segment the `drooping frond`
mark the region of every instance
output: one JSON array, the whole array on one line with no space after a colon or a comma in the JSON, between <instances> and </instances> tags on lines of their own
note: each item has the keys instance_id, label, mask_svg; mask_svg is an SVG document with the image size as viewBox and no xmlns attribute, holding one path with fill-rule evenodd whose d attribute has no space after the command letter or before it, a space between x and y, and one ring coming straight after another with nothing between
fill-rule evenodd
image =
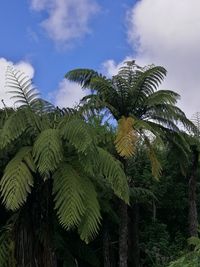
<instances>
[{"instance_id":1,"label":"drooping frond","mask_svg":"<svg viewBox=\"0 0 200 267\"><path fill-rule=\"evenodd\" d=\"M191 121L193 122L196 127L196 130L194 132L195 135L198 139L200 136L200 112L195 112L197 113L193 114Z\"/></svg>"},{"instance_id":2,"label":"drooping frond","mask_svg":"<svg viewBox=\"0 0 200 267\"><path fill-rule=\"evenodd\" d=\"M155 195L151 190L141 187L134 187L130 188L130 197L133 202L135 202L139 201L141 203L145 203L153 200L157 200L157 199Z\"/></svg>"},{"instance_id":3,"label":"drooping frond","mask_svg":"<svg viewBox=\"0 0 200 267\"><path fill-rule=\"evenodd\" d=\"M36 98L38 99L34 99L36 100L32 102L32 107L33 111L41 115L43 114L47 114L55 111L55 106L51 103L43 99L39 98Z\"/></svg>"},{"instance_id":4,"label":"drooping frond","mask_svg":"<svg viewBox=\"0 0 200 267\"><path fill-rule=\"evenodd\" d=\"M15 103L17 105L23 107L23 106L28 107L26 106L32 107L32 106L38 98L39 95L36 89L33 85L31 79L22 72L13 68L14 67L8 67L6 75L7 79L7 86L10 90L8 91L12 94L11 98L16 100Z\"/></svg>"},{"instance_id":5,"label":"drooping frond","mask_svg":"<svg viewBox=\"0 0 200 267\"><path fill-rule=\"evenodd\" d=\"M33 179L32 172L35 172L35 168L31 154L32 148L30 147L22 147L16 155L8 164L5 169L4 174L0 182L0 189L2 198L5 205L7 209L15 211L23 205L27 198L27 197L30 192L33 185Z\"/></svg>"},{"instance_id":6,"label":"drooping frond","mask_svg":"<svg viewBox=\"0 0 200 267\"><path fill-rule=\"evenodd\" d=\"M0 131L0 148L4 148L9 144L19 138L23 133L28 132L32 134L30 135L38 134L41 130L46 128L48 126L48 122L46 121L42 121L40 117L36 114L32 112L29 108L24 107L17 110L12 113L6 120L4 124L2 129Z\"/></svg>"},{"instance_id":7,"label":"drooping frond","mask_svg":"<svg viewBox=\"0 0 200 267\"><path fill-rule=\"evenodd\" d=\"M129 202L129 193L126 175L121 167L120 162L115 159L110 153L105 150L101 148L98 148L98 153L96 156L96 162L98 163L98 167L99 173L103 174L104 176L109 182L115 194L122 199L127 203Z\"/></svg>"},{"instance_id":8,"label":"drooping frond","mask_svg":"<svg viewBox=\"0 0 200 267\"><path fill-rule=\"evenodd\" d=\"M61 124L61 133L64 139L66 139L80 152L84 152L88 149L90 149L92 148L94 143L95 143L95 136L93 136L92 131L92 129L86 122L79 118L73 118L75 119L67 120L66 120L65 124Z\"/></svg>"},{"instance_id":9,"label":"drooping frond","mask_svg":"<svg viewBox=\"0 0 200 267\"><path fill-rule=\"evenodd\" d=\"M79 83L83 88L87 88L89 85L92 78L102 76L95 71L91 69L74 69L76 70L69 71L64 77L70 81Z\"/></svg>"},{"instance_id":10,"label":"drooping frond","mask_svg":"<svg viewBox=\"0 0 200 267\"><path fill-rule=\"evenodd\" d=\"M10 143L15 140L20 136L26 131L28 127L27 123L27 119L25 115L24 110L17 110L17 111L12 113L5 122L0 132L0 142L1 148L3 148L7 146Z\"/></svg>"},{"instance_id":11,"label":"drooping frond","mask_svg":"<svg viewBox=\"0 0 200 267\"><path fill-rule=\"evenodd\" d=\"M85 211L80 223L79 227L79 231L81 239L85 241L87 243L96 237L97 234L99 229L101 216L100 213L100 208L98 200L96 191L93 185L90 180L85 177L82 180L82 184L84 191L84 199Z\"/></svg>"},{"instance_id":12,"label":"drooping frond","mask_svg":"<svg viewBox=\"0 0 200 267\"><path fill-rule=\"evenodd\" d=\"M63 227L67 229L73 228L79 224L83 215L85 211L84 195L84 191L81 180L82 179L72 166L64 162L53 175L53 190L55 205L55 209L57 210L57 214L60 222Z\"/></svg>"},{"instance_id":13,"label":"drooping frond","mask_svg":"<svg viewBox=\"0 0 200 267\"><path fill-rule=\"evenodd\" d=\"M148 97L150 95L157 90L158 87L164 78L166 74L166 70L162 67L158 66L150 66L146 68L140 68L135 71L130 71L130 75L132 75L132 83L129 90L129 97L131 101L131 105L133 110L143 104L144 102Z\"/></svg>"},{"instance_id":14,"label":"drooping frond","mask_svg":"<svg viewBox=\"0 0 200 267\"><path fill-rule=\"evenodd\" d=\"M152 172L153 178L154 176L157 180L160 177L162 168L160 163L156 155L154 148L147 137L144 137L144 139L147 149L148 156L151 163Z\"/></svg>"},{"instance_id":15,"label":"drooping frond","mask_svg":"<svg viewBox=\"0 0 200 267\"><path fill-rule=\"evenodd\" d=\"M47 129L41 132L41 133L36 140L33 147L33 156L38 169L41 175L47 175L55 170L60 162L62 161L63 157L63 153L62 142L61 137L58 130L56 129Z\"/></svg>"},{"instance_id":16,"label":"drooping frond","mask_svg":"<svg viewBox=\"0 0 200 267\"><path fill-rule=\"evenodd\" d=\"M145 105L148 107L153 106L159 104L166 104L175 105L180 98L180 95L177 93L173 91L167 90L159 90L157 91L152 93L146 100L144 104Z\"/></svg>"},{"instance_id":17,"label":"drooping frond","mask_svg":"<svg viewBox=\"0 0 200 267\"><path fill-rule=\"evenodd\" d=\"M155 91L163 80L166 75L166 69L160 66L150 66L146 67L141 70L140 69L136 71L135 82L135 88L138 92L139 93L141 91L145 92L146 95L149 95Z\"/></svg>"},{"instance_id":18,"label":"drooping frond","mask_svg":"<svg viewBox=\"0 0 200 267\"><path fill-rule=\"evenodd\" d=\"M137 135L133 128L134 123L134 119L131 117L126 118L126 117L123 116L118 122L118 127L117 134L115 142L115 145L116 149L120 156L125 157L130 157L134 155L136 142L137 142Z\"/></svg>"}]
</instances>

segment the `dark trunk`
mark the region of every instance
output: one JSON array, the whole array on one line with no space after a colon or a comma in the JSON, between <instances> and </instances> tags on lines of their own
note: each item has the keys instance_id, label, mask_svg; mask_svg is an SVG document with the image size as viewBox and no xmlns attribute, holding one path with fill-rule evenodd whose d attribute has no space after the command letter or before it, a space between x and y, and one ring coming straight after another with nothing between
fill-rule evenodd
<instances>
[{"instance_id":1,"label":"dark trunk","mask_svg":"<svg viewBox=\"0 0 200 267\"><path fill-rule=\"evenodd\" d=\"M139 239L139 203L135 203L130 209L129 212L130 216L129 231L129 252L130 266L133 267L139 267L140 265L140 258Z\"/></svg>"},{"instance_id":2,"label":"dark trunk","mask_svg":"<svg viewBox=\"0 0 200 267\"><path fill-rule=\"evenodd\" d=\"M119 227L119 267L127 267L128 257L128 208L126 203L121 200L119 200L119 216L120 220Z\"/></svg>"},{"instance_id":3,"label":"dark trunk","mask_svg":"<svg viewBox=\"0 0 200 267\"><path fill-rule=\"evenodd\" d=\"M198 162L199 154L196 146L192 146L192 161L191 172L189 180L189 222L189 235L197 237L198 235L198 223L197 208L196 201L197 195L196 197L197 181L197 176Z\"/></svg>"},{"instance_id":4,"label":"dark trunk","mask_svg":"<svg viewBox=\"0 0 200 267\"><path fill-rule=\"evenodd\" d=\"M15 224L14 234L15 252L15 257L16 267L56 267L57 265L56 256L53 248L52 235L52 216L51 185L48 180L39 190L33 191L31 196L28 200L27 204L21 211Z\"/></svg>"},{"instance_id":5,"label":"dark trunk","mask_svg":"<svg viewBox=\"0 0 200 267\"><path fill-rule=\"evenodd\" d=\"M41 243L32 231L32 229L26 227L27 223L24 225L22 224L18 225L16 234L15 239L15 264L17 264L12 266L21 267L55 267L57 266L56 262L56 258L54 253L50 246L50 244L48 240L42 241L46 243Z\"/></svg>"},{"instance_id":6,"label":"dark trunk","mask_svg":"<svg viewBox=\"0 0 200 267\"><path fill-rule=\"evenodd\" d=\"M107 225L104 226L103 241L103 253L104 267L110 267L112 266L111 262L110 247L110 238L109 234L108 227Z\"/></svg>"}]
</instances>

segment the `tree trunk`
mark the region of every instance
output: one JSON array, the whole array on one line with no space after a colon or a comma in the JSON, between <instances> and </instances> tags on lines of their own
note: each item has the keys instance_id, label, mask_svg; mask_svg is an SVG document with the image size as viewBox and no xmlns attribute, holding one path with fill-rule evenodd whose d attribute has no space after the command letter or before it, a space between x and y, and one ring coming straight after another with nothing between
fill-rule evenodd
<instances>
[{"instance_id":1,"label":"tree trunk","mask_svg":"<svg viewBox=\"0 0 200 267\"><path fill-rule=\"evenodd\" d=\"M130 243L129 250L129 256L131 264L130 266L133 267L140 267L140 258L139 239L139 203L135 203L131 208L130 206L130 214L129 233L129 245Z\"/></svg>"},{"instance_id":2,"label":"tree trunk","mask_svg":"<svg viewBox=\"0 0 200 267\"><path fill-rule=\"evenodd\" d=\"M119 229L119 267L127 267L128 259L128 208L126 203L121 200L119 200L119 216L120 220Z\"/></svg>"},{"instance_id":3,"label":"tree trunk","mask_svg":"<svg viewBox=\"0 0 200 267\"><path fill-rule=\"evenodd\" d=\"M198 223L197 208L196 201L197 195L196 197L197 181L197 176L198 162L199 154L196 146L192 146L192 161L191 172L189 180L189 222L189 233L190 237L194 236L197 237L198 235Z\"/></svg>"},{"instance_id":4,"label":"tree trunk","mask_svg":"<svg viewBox=\"0 0 200 267\"><path fill-rule=\"evenodd\" d=\"M51 190L51 185L48 180L37 192L33 191L24 208L20 212L17 219L15 224L14 239L14 252L16 265L13 266L17 267L57 267L57 261L55 253L53 248L52 241L52 209Z\"/></svg>"},{"instance_id":5,"label":"tree trunk","mask_svg":"<svg viewBox=\"0 0 200 267\"><path fill-rule=\"evenodd\" d=\"M108 226L106 225L104 226L103 239L103 253L104 267L111 267L112 265L111 261L110 248L110 239L108 230Z\"/></svg>"}]
</instances>

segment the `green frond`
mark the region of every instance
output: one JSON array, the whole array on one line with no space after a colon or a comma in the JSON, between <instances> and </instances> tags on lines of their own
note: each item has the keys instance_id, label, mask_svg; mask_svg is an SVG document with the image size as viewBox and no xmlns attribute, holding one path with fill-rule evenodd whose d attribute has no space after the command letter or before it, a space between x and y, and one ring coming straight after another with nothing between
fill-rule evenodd
<instances>
[{"instance_id":1,"label":"green frond","mask_svg":"<svg viewBox=\"0 0 200 267\"><path fill-rule=\"evenodd\" d=\"M77 118L75 118L65 122L65 124L62 124L60 130L61 130L61 134L63 137L65 139L75 147L78 151L79 152L86 152L87 149L91 150L93 146L96 141L95 142L95 137L92 133L92 129L86 122L81 119Z\"/></svg>"},{"instance_id":2,"label":"green frond","mask_svg":"<svg viewBox=\"0 0 200 267\"><path fill-rule=\"evenodd\" d=\"M41 175L47 175L55 170L59 164L63 159L63 150L61 137L58 130L56 129L47 129L43 131L42 131L36 140L33 147L33 156L38 169Z\"/></svg>"},{"instance_id":3,"label":"green frond","mask_svg":"<svg viewBox=\"0 0 200 267\"><path fill-rule=\"evenodd\" d=\"M79 227L78 227L81 239L85 241L87 243L96 237L97 234L99 229L101 216L100 213L100 208L98 200L96 191L93 185L90 180L85 177L82 180L82 184L84 191L84 199L85 211L80 223Z\"/></svg>"},{"instance_id":4,"label":"green frond","mask_svg":"<svg viewBox=\"0 0 200 267\"><path fill-rule=\"evenodd\" d=\"M157 199L154 193L150 190L145 188L139 187L133 187L131 188L130 189L130 196L131 200L135 202L139 201L141 203L145 203L153 200L157 200Z\"/></svg>"},{"instance_id":5,"label":"green frond","mask_svg":"<svg viewBox=\"0 0 200 267\"><path fill-rule=\"evenodd\" d=\"M40 115L45 114L47 114L55 111L55 106L51 103L43 99L39 98L35 99L32 103L32 105L31 105L34 112L40 114Z\"/></svg>"},{"instance_id":6,"label":"green frond","mask_svg":"<svg viewBox=\"0 0 200 267\"><path fill-rule=\"evenodd\" d=\"M134 125L134 120L131 116L127 118L123 116L118 122L117 137L116 135L115 145L116 149L120 156L125 157L130 157L134 155L136 143L138 138L137 139L137 134L134 129L133 127Z\"/></svg>"},{"instance_id":7,"label":"green frond","mask_svg":"<svg viewBox=\"0 0 200 267\"><path fill-rule=\"evenodd\" d=\"M82 186L82 179L72 166L64 162L53 175L53 190L55 205L55 209L56 209L60 224L67 229L73 228L79 224L83 215L84 215L85 209L84 194L84 190Z\"/></svg>"},{"instance_id":8,"label":"green frond","mask_svg":"<svg viewBox=\"0 0 200 267\"><path fill-rule=\"evenodd\" d=\"M115 159L110 153L105 150L101 148L98 148L98 152L96 156L97 167L99 171L99 173L103 174L110 184L115 194L127 203L129 202L129 192L127 180L126 176L122 168L121 167L120 162Z\"/></svg>"},{"instance_id":9,"label":"green frond","mask_svg":"<svg viewBox=\"0 0 200 267\"><path fill-rule=\"evenodd\" d=\"M147 116L153 120L157 121L159 124L159 119L161 123L161 124L168 126L167 124L163 123L164 120L168 121L172 123L177 123L182 124L182 126L186 129L191 132L195 132L196 128L194 124L188 119L187 118L185 114L181 109L176 106L169 104L156 104L148 109L147 114Z\"/></svg>"},{"instance_id":10,"label":"green frond","mask_svg":"<svg viewBox=\"0 0 200 267\"><path fill-rule=\"evenodd\" d=\"M154 176L157 180L160 177L162 168L160 163L158 159L157 158L154 148L147 137L144 137L144 139L147 149L148 156L151 163L152 172L153 178Z\"/></svg>"},{"instance_id":11,"label":"green frond","mask_svg":"<svg viewBox=\"0 0 200 267\"><path fill-rule=\"evenodd\" d=\"M146 105L148 107L153 106L159 104L166 104L175 105L180 98L180 95L177 93L173 91L167 90L159 90L155 92L154 92L147 98L145 103L143 104Z\"/></svg>"},{"instance_id":12,"label":"green frond","mask_svg":"<svg viewBox=\"0 0 200 267\"><path fill-rule=\"evenodd\" d=\"M140 98L142 95L142 100L144 100L144 97L147 97L157 90L158 87L166 75L166 71L163 67L159 66L149 66L145 68L140 68L135 71L136 72L131 72L133 76L133 85L131 89L130 90L130 98L132 95L133 107L140 105Z\"/></svg>"},{"instance_id":13,"label":"green frond","mask_svg":"<svg viewBox=\"0 0 200 267\"><path fill-rule=\"evenodd\" d=\"M7 83L6 84L9 89L10 89L9 92L14 95L10 98L16 99L15 104L20 106L23 107L23 106L28 107L26 106L32 107L32 105L38 98L39 95L36 89L32 84L32 80L22 72L17 70L12 67L8 67L6 74L6 79Z\"/></svg>"},{"instance_id":14,"label":"green frond","mask_svg":"<svg viewBox=\"0 0 200 267\"><path fill-rule=\"evenodd\" d=\"M102 76L95 71L91 69L74 69L76 70L69 71L64 77L70 81L75 82L81 85L82 85L83 88L87 88L90 84L90 82L92 78Z\"/></svg>"},{"instance_id":15,"label":"green frond","mask_svg":"<svg viewBox=\"0 0 200 267\"><path fill-rule=\"evenodd\" d=\"M32 112L33 111L28 108L24 107L25 108L20 108L12 113L5 121L3 127L0 131L0 146L3 150L7 145L16 140L24 134L29 132L32 136L37 134L49 126L47 121L42 121L40 117L36 114Z\"/></svg>"},{"instance_id":16,"label":"green frond","mask_svg":"<svg viewBox=\"0 0 200 267\"><path fill-rule=\"evenodd\" d=\"M22 147L16 155L8 164L5 169L4 174L0 182L0 189L2 200L5 205L7 209L15 211L23 205L27 198L28 194L30 192L33 185L33 177L31 172L35 172L35 167L32 158L31 154L32 148L30 147Z\"/></svg>"},{"instance_id":17,"label":"green frond","mask_svg":"<svg viewBox=\"0 0 200 267\"><path fill-rule=\"evenodd\" d=\"M108 96L113 96L113 95L115 92L112 84L112 80L106 78L102 76L97 76L99 77L92 77L90 81L89 88L90 89L93 91L97 92L102 98L103 99L110 97Z\"/></svg>"},{"instance_id":18,"label":"green frond","mask_svg":"<svg viewBox=\"0 0 200 267\"><path fill-rule=\"evenodd\" d=\"M27 119L25 115L24 110L17 110L17 111L12 113L5 122L0 132L0 144L1 148L3 148L7 146L10 143L15 140L19 137L26 131L28 127L27 123Z\"/></svg>"}]
</instances>

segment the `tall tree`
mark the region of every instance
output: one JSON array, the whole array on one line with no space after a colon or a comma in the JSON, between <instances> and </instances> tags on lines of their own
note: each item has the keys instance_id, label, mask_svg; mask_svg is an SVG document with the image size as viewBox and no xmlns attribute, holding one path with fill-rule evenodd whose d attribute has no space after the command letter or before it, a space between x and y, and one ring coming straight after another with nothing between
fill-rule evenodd
<instances>
[{"instance_id":1,"label":"tall tree","mask_svg":"<svg viewBox=\"0 0 200 267\"><path fill-rule=\"evenodd\" d=\"M143 140L150 160L152 164L152 172L154 176L158 176L161 170L161 168L154 149L150 142L154 138L160 139L165 138L175 132L178 137L181 132L177 124L192 129L194 125L187 119L183 111L176 106L179 95L173 91L165 90L156 90L166 75L166 71L163 67L157 66L150 66L142 68L135 64L136 61L126 62L126 63L114 77L108 78L93 70L89 69L76 69L68 72L65 77L69 80L81 84L83 88L91 89L91 93L82 99L80 111L93 110L102 110L110 113L118 124L118 131L116 136L115 145L121 161L126 169L126 158L133 156L136 150L136 146L141 139ZM119 267L127 267L128 244L127 240L128 232L128 222L127 205L121 200L119 206L120 213L119 242Z\"/></svg>"}]
</instances>

